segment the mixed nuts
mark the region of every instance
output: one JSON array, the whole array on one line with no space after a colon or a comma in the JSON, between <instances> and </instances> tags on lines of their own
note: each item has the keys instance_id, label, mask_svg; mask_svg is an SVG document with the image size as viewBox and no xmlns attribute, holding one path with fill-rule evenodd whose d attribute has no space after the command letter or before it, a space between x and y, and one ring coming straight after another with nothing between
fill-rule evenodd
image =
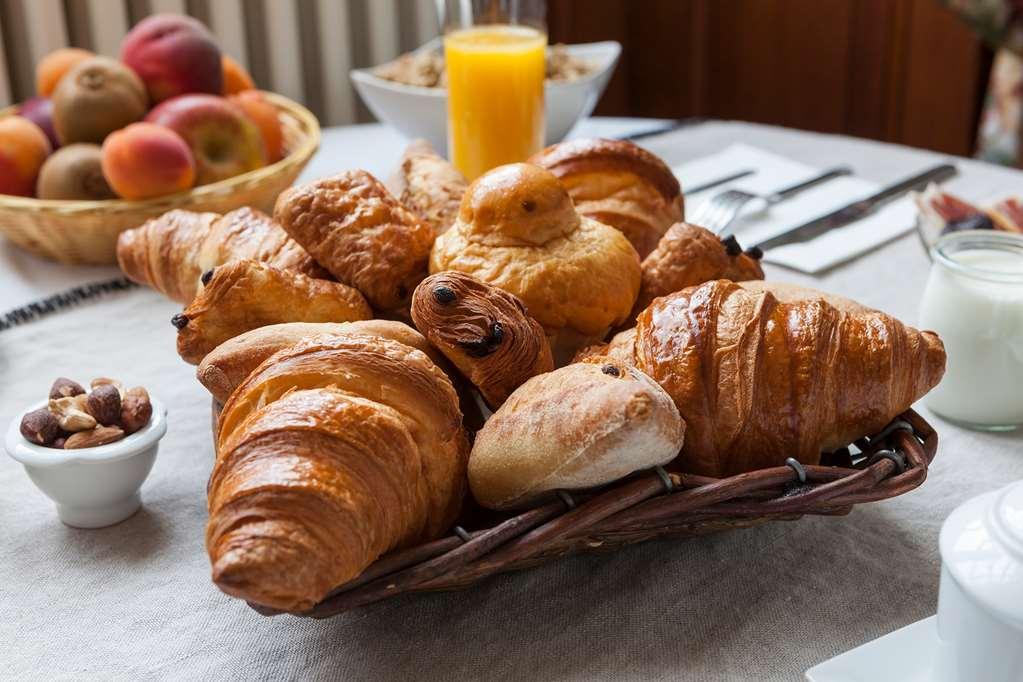
<instances>
[{"instance_id":1,"label":"mixed nuts","mask_svg":"<svg viewBox=\"0 0 1023 682\"><path fill-rule=\"evenodd\" d=\"M52 448L73 449L88 448L115 442L145 427L152 417L152 406L146 389L138 386L126 390L120 381L104 377L93 379L90 383L91 390L87 392L83 386L72 380L62 377L55 380L50 390L48 406L25 414L20 425L21 434L31 442Z\"/></svg>"}]
</instances>

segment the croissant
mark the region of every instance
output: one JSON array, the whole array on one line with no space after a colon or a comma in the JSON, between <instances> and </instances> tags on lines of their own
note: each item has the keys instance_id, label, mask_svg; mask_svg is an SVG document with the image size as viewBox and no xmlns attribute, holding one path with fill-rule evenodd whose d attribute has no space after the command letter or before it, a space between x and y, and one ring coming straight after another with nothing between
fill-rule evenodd
<instances>
[{"instance_id":1,"label":"croissant","mask_svg":"<svg viewBox=\"0 0 1023 682\"><path fill-rule=\"evenodd\" d=\"M448 270L460 271L509 292L520 298L549 336L556 362L583 346L604 338L610 328L627 320L639 290L640 272L638 255L619 231L577 213L565 189L550 172L529 164L509 164L490 171L473 182L464 196L457 224L435 241L429 265L432 273Z\"/></svg>"},{"instance_id":2,"label":"croissant","mask_svg":"<svg viewBox=\"0 0 1023 682\"><path fill-rule=\"evenodd\" d=\"M355 577L377 558L390 550L435 538L451 526L460 509L465 490L468 443L454 389L446 376L422 352L395 341L365 334L345 333L312 338L281 350L267 359L234 391L221 413L216 460L209 483L206 541L214 581L225 593L265 606L299 612L318 602L333 588Z\"/></svg>"},{"instance_id":3,"label":"croissant","mask_svg":"<svg viewBox=\"0 0 1023 682\"><path fill-rule=\"evenodd\" d=\"M351 322L336 323L322 322L295 322L266 325L244 332L225 341L204 356L197 369L197 378L218 403L224 404L237 386L257 367L273 354L306 339L327 334L352 333L369 334L399 342L423 352L441 369L447 370L447 360L424 336L404 323L376 318Z\"/></svg>"},{"instance_id":4,"label":"croissant","mask_svg":"<svg viewBox=\"0 0 1023 682\"><path fill-rule=\"evenodd\" d=\"M755 248L744 252L734 236L721 240L705 228L685 223L677 223L670 227L653 251L641 263L642 277L641 286L635 309L639 311L647 307L654 298L709 281L723 278L734 281L763 280L764 274L759 262L763 252Z\"/></svg>"},{"instance_id":5,"label":"croissant","mask_svg":"<svg viewBox=\"0 0 1023 682\"><path fill-rule=\"evenodd\" d=\"M405 150L399 168L387 183L387 188L403 205L432 226L436 234L442 234L453 225L457 217L462 197L468 185L466 179L452 164L435 152L429 142L420 139L412 141Z\"/></svg>"},{"instance_id":6,"label":"croissant","mask_svg":"<svg viewBox=\"0 0 1023 682\"><path fill-rule=\"evenodd\" d=\"M178 331L177 346L179 354L186 362L196 364L221 343L243 332L266 325L294 321L323 322L338 322L368 319L373 313L359 292L341 283L310 278L295 272L282 270L257 261L245 260L232 262L208 272L201 292L181 314L175 315L172 321Z\"/></svg>"},{"instance_id":7,"label":"croissant","mask_svg":"<svg viewBox=\"0 0 1023 682\"><path fill-rule=\"evenodd\" d=\"M201 275L212 268L230 261L247 259L263 261L282 269L296 271L314 278L329 278L329 274L323 269L267 215L257 210L246 207L225 214L199 213L176 209L148 221L141 226L121 233L118 238L117 255L119 266L130 279L152 287L176 301L187 304L196 296Z\"/></svg>"},{"instance_id":8,"label":"croissant","mask_svg":"<svg viewBox=\"0 0 1023 682\"><path fill-rule=\"evenodd\" d=\"M531 377L553 370L553 359L543 328L526 312L525 307L517 297L462 273L447 271L430 276L419 285L413 294L411 314L417 327L478 389L489 406L495 410L519 386Z\"/></svg>"},{"instance_id":9,"label":"croissant","mask_svg":"<svg viewBox=\"0 0 1023 682\"><path fill-rule=\"evenodd\" d=\"M274 215L287 232L340 281L357 288L377 311L398 312L407 309L412 290L427 275L427 262L435 234L431 226L401 205L375 177L357 169L286 190L277 199Z\"/></svg>"},{"instance_id":10,"label":"croissant","mask_svg":"<svg viewBox=\"0 0 1023 682\"><path fill-rule=\"evenodd\" d=\"M932 332L913 329L886 314L836 296L792 285L756 281L737 283L719 279L657 299L638 317L635 329L616 335L608 347L591 350L599 363L603 355L632 364L658 382L674 400L687 426L679 467L690 473L724 476L782 464L788 456L809 464L818 463L821 452L833 450L878 431L938 383L944 373L945 353L941 340Z\"/></svg>"},{"instance_id":11,"label":"croissant","mask_svg":"<svg viewBox=\"0 0 1023 682\"><path fill-rule=\"evenodd\" d=\"M553 145L533 156L528 161L552 171L566 188L580 214L616 228L626 235L642 259L651 252L670 225L682 221L684 214L684 202L679 183L669 167L658 157L629 141L593 138L574 140Z\"/></svg>"}]
</instances>

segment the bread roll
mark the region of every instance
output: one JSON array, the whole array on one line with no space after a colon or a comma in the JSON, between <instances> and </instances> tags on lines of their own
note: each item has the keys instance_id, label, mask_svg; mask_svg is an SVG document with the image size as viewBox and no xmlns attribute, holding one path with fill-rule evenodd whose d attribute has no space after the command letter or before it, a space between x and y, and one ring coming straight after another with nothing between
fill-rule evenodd
<instances>
[{"instance_id":1,"label":"bread roll","mask_svg":"<svg viewBox=\"0 0 1023 682\"><path fill-rule=\"evenodd\" d=\"M677 455L683 443L685 426L669 395L649 377L629 365L606 359L572 365L532 378L515 391L478 434L469 459L469 483L474 496L483 506L497 510L521 507L556 489L583 489L606 484L639 470L667 463Z\"/></svg>"}]
</instances>

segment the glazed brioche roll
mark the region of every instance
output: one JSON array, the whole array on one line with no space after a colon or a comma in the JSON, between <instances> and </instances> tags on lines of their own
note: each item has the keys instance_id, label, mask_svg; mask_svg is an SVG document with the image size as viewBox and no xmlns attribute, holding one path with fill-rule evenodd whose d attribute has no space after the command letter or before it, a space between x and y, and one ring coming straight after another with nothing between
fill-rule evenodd
<instances>
[{"instance_id":1,"label":"glazed brioche roll","mask_svg":"<svg viewBox=\"0 0 1023 682\"><path fill-rule=\"evenodd\" d=\"M236 389L221 412L216 461L208 489L209 520L205 537L215 583L227 593L259 604L291 611L303 611L322 599L332 588L352 579L385 552L436 537L452 524L463 502L468 445L455 392L446 375L422 352L392 340L365 334L347 333L316 337L281 350L266 360Z\"/></svg>"},{"instance_id":2,"label":"glazed brioche roll","mask_svg":"<svg viewBox=\"0 0 1023 682\"><path fill-rule=\"evenodd\" d=\"M945 371L945 353L941 340L933 332L919 331L886 314L841 297L789 284L716 280L656 299L637 319L636 327L615 336L609 345L588 351L632 364L658 382L673 399L688 428L679 466L687 472L713 476L726 476L782 464L789 456L809 465L819 463L821 451L831 451L878 431L936 385Z\"/></svg>"},{"instance_id":3,"label":"glazed brioche roll","mask_svg":"<svg viewBox=\"0 0 1023 682\"><path fill-rule=\"evenodd\" d=\"M530 164L511 164L494 169L475 180L464 195L457 224L435 241L430 260L431 274L453 269L505 290L518 297L549 335L556 362L570 356L577 349L604 338L610 329L627 320L640 286L640 263L635 250L621 232L577 213L565 189L550 172Z\"/></svg>"},{"instance_id":4,"label":"glazed brioche roll","mask_svg":"<svg viewBox=\"0 0 1023 682\"><path fill-rule=\"evenodd\" d=\"M186 304L193 300L199 289L201 276L210 269L228 262L240 260L255 260L265 262L281 269L293 271L315 278L329 278L330 274L322 268L267 215L257 210L246 207L222 215L175 209L119 235L117 249L118 263L124 273L133 281L150 286L173 300Z\"/></svg>"},{"instance_id":5,"label":"glazed brioche roll","mask_svg":"<svg viewBox=\"0 0 1023 682\"><path fill-rule=\"evenodd\" d=\"M684 203L680 185L670 168L658 157L629 141L592 138L573 140L552 145L532 157L529 162L550 170L566 188L580 214L616 228L626 236L642 259L651 252L671 225L684 219Z\"/></svg>"}]
</instances>

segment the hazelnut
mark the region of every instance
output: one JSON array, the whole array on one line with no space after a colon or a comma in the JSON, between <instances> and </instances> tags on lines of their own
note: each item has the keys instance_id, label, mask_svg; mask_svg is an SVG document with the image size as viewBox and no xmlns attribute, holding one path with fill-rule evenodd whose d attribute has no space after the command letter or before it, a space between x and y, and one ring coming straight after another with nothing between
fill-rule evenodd
<instances>
[{"instance_id":1,"label":"hazelnut","mask_svg":"<svg viewBox=\"0 0 1023 682\"><path fill-rule=\"evenodd\" d=\"M121 397L118 388L112 384L94 385L92 392L88 394L88 412L101 424L107 426L119 423L121 411Z\"/></svg>"},{"instance_id":2,"label":"hazelnut","mask_svg":"<svg viewBox=\"0 0 1023 682\"><path fill-rule=\"evenodd\" d=\"M78 432L95 428L97 424L96 418L81 408L83 402L78 400L79 396L73 396L57 399L49 399L49 410L57 419L61 429L68 432Z\"/></svg>"},{"instance_id":3,"label":"hazelnut","mask_svg":"<svg viewBox=\"0 0 1023 682\"><path fill-rule=\"evenodd\" d=\"M127 436L138 431L147 425L152 415L152 405L147 391L142 387L133 387L127 391L121 403L120 422Z\"/></svg>"},{"instance_id":4,"label":"hazelnut","mask_svg":"<svg viewBox=\"0 0 1023 682\"><path fill-rule=\"evenodd\" d=\"M59 437L61 432L59 422L49 409L44 407L25 414L22 419L20 426L20 432L27 440L40 445L47 445L53 442Z\"/></svg>"},{"instance_id":5,"label":"hazelnut","mask_svg":"<svg viewBox=\"0 0 1023 682\"><path fill-rule=\"evenodd\" d=\"M99 426L91 430L75 433L68 437L64 444L64 449L79 449L99 446L111 443L120 440L125 436L124 432L121 428L114 426Z\"/></svg>"},{"instance_id":6,"label":"hazelnut","mask_svg":"<svg viewBox=\"0 0 1023 682\"><path fill-rule=\"evenodd\" d=\"M62 436L57 438L53 443L48 446L56 449L64 449L66 441L66 438Z\"/></svg>"},{"instance_id":7,"label":"hazelnut","mask_svg":"<svg viewBox=\"0 0 1023 682\"><path fill-rule=\"evenodd\" d=\"M51 387L49 395L49 399L56 399L74 396L84 394L85 390L81 385L74 381L63 377L56 379Z\"/></svg>"},{"instance_id":8,"label":"hazelnut","mask_svg":"<svg viewBox=\"0 0 1023 682\"><path fill-rule=\"evenodd\" d=\"M94 390L98 387L104 385L112 385L116 387L121 398L124 398L125 389L124 385L118 380L106 377L100 377L93 379L90 383L90 388Z\"/></svg>"}]
</instances>

